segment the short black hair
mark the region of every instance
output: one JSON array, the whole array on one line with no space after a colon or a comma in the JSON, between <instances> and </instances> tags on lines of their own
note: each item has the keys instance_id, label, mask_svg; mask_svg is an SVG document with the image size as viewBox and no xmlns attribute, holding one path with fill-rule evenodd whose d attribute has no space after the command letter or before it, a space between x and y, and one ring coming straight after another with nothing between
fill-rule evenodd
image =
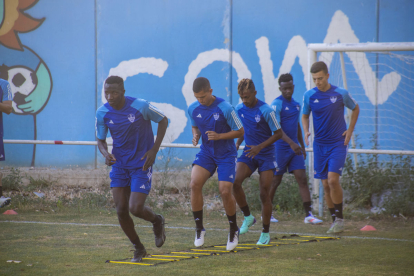
<instances>
[{"instance_id":1,"label":"short black hair","mask_svg":"<svg viewBox=\"0 0 414 276\"><path fill-rule=\"evenodd\" d=\"M210 83L208 79L204 77L199 77L195 79L193 83L193 91L194 93L198 93L202 91L206 91L206 92L210 90L211 88Z\"/></svg>"},{"instance_id":2,"label":"short black hair","mask_svg":"<svg viewBox=\"0 0 414 276\"><path fill-rule=\"evenodd\" d=\"M123 86L123 82L124 82L122 78L118 76L109 76L105 81L106 84L122 84Z\"/></svg>"},{"instance_id":3,"label":"short black hair","mask_svg":"<svg viewBox=\"0 0 414 276\"><path fill-rule=\"evenodd\" d=\"M281 82L288 82L292 81L293 83L293 76L289 73L285 73L287 74L283 74L279 77L278 82L280 86Z\"/></svg>"},{"instance_id":4,"label":"short black hair","mask_svg":"<svg viewBox=\"0 0 414 276\"><path fill-rule=\"evenodd\" d=\"M252 80L247 78L245 78L241 80L238 85L238 94L241 95L245 90L249 90L251 92L255 92L255 86Z\"/></svg>"},{"instance_id":5,"label":"short black hair","mask_svg":"<svg viewBox=\"0 0 414 276\"><path fill-rule=\"evenodd\" d=\"M326 64L322 61L318 61L314 63L313 64L311 67L310 72L313 73L317 73L321 71L322 71L326 74L328 73L328 69Z\"/></svg>"}]
</instances>

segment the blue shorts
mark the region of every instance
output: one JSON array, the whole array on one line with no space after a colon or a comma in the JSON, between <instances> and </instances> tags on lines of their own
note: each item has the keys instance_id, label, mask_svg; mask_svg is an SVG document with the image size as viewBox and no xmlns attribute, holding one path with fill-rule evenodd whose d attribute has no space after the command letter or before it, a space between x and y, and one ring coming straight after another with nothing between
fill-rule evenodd
<instances>
[{"instance_id":1,"label":"blue shorts","mask_svg":"<svg viewBox=\"0 0 414 276\"><path fill-rule=\"evenodd\" d=\"M3 139L0 139L0 161L5 161L5 155L4 146Z\"/></svg>"},{"instance_id":2,"label":"blue shorts","mask_svg":"<svg viewBox=\"0 0 414 276\"><path fill-rule=\"evenodd\" d=\"M342 144L330 145L316 145L315 142L313 146L314 154L314 178L319 179L328 179L328 172L334 172L340 175L342 174L342 171L345 164L348 148L348 146Z\"/></svg>"},{"instance_id":3,"label":"blue shorts","mask_svg":"<svg viewBox=\"0 0 414 276\"><path fill-rule=\"evenodd\" d=\"M210 172L211 176L215 173L217 167L218 179L220 181L225 181L233 183L235 178L237 155L220 158L215 158L210 155L200 151L196 156L194 161L192 165L197 165L204 168Z\"/></svg>"},{"instance_id":4,"label":"blue shorts","mask_svg":"<svg viewBox=\"0 0 414 276\"><path fill-rule=\"evenodd\" d=\"M142 170L142 168L132 169L128 169L113 167L109 175L111 179L110 187L130 187L131 191L136 192L143 193L148 195L151 189L152 175L152 167L145 171Z\"/></svg>"},{"instance_id":5,"label":"blue shorts","mask_svg":"<svg viewBox=\"0 0 414 276\"><path fill-rule=\"evenodd\" d=\"M295 170L304 169L306 169L305 165L305 161L303 155L296 155L294 151L290 148L286 148L288 149L280 149L276 150L276 160L278 167L278 169L276 170L274 175L282 175L287 172L291 173Z\"/></svg>"},{"instance_id":6,"label":"blue shorts","mask_svg":"<svg viewBox=\"0 0 414 276\"><path fill-rule=\"evenodd\" d=\"M246 164L250 169L252 173L253 173L257 168L259 173L269 170L275 171L277 167L277 164L273 155L273 158L264 158L258 155L257 154L254 158L248 157L246 156L246 152L243 152L241 156L237 159L237 162L241 162Z\"/></svg>"}]
</instances>

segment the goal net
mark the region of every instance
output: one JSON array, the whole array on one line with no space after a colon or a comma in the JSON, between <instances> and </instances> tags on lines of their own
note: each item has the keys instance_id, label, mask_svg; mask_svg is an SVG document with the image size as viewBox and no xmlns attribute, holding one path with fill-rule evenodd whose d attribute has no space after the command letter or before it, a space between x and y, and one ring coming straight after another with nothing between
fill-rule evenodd
<instances>
[{"instance_id":1,"label":"goal net","mask_svg":"<svg viewBox=\"0 0 414 276\"><path fill-rule=\"evenodd\" d=\"M330 83L347 89L360 106L360 113L355 133L354 147L368 149L374 148L392 150L414 150L414 54L414 43L360 43L358 44L310 44L308 47L315 60L323 61L328 65L330 76ZM309 67L314 62L310 60Z\"/></svg>"},{"instance_id":2,"label":"goal net","mask_svg":"<svg viewBox=\"0 0 414 276\"><path fill-rule=\"evenodd\" d=\"M414 147L414 43L359 43L355 44L308 44L308 73L312 64L317 61L324 61L327 65L330 73L329 82L335 86L344 87L358 103L360 108L359 118L349 148L363 149L358 153L349 154L342 181L349 198L355 201L360 200L362 205L380 206L372 199L384 196L384 189L400 195L403 189L414 189L414 183L411 183L414 175L413 153ZM315 195L319 194L319 200L314 200L314 206L321 212L323 191L320 186L319 180L313 180L312 191ZM309 178L313 179L313 157L309 158ZM393 155L385 154L393 150L403 151L403 155ZM344 114L347 124L349 122L351 111L347 109ZM311 74L309 72L308 88L314 87ZM378 150L376 155L368 152L373 149ZM367 196L361 200L360 194Z\"/></svg>"}]
</instances>

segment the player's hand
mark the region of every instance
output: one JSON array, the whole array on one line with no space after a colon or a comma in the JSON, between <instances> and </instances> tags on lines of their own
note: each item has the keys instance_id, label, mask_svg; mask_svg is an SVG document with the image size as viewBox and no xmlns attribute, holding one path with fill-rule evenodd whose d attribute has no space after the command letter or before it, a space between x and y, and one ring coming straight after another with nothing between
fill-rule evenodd
<instances>
[{"instance_id":1,"label":"player's hand","mask_svg":"<svg viewBox=\"0 0 414 276\"><path fill-rule=\"evenodd\" d=\"M206 131L205 134L207 134L208 138L208 140L220 140L220 134L217 133L213 131Z\"/></svg>"},{"instance_id":2,"label":"player's hand","mask_svg":"<svg viewBox=\"0 0 414 276\"><path fill-rule=\"evenodd\" d=\"M112 154L108 154L105 158L105 163L107 166L111 166L116 163L116 159L114 155Z\"/></svg>"},{"instance_id":3,"label":"player's hand","mask_svg":"<svg viewBox=\"0 0 414 276\"><path fill-rule=\"evenodd\" d=\"M348 145L350 140L351 140L352 136L352 131L349 131L349 129L345 131L345 132L341 135L346 137L345 138L344 145Z\"/></svg>"},{"instance_id":4,"label":"player's hand","mask_svg":"<svg viewBox=\"0 0 414 276\"><path fill-rule=\"evenodd\" d=\"M262 148L256 145L250 146L252 145L246 145L246 147L250 147L250 149L245 151L246 152L247 152L246 156L250 158L250 157L253 158L260 152Z\"/></svg>"},{"instance_id":5,"label":"player's hand","mask_svg":"<svg viewBox=\"0 0 414 276\"><path fill-rule=\"evenodd\" d=\"M240 144L236 144L238 143L234 144L236 145L236 150L239 150Z\"/></svg>"},{"instance_id":6,"label":"player's hand","mask_svg":"<svg viewBox=\"0 0 414 276\"><path fill-rule=\"evenodd\" d=\"M198 134L194 134L193 137L192 142L193 146L196 146L198 144L200 137L200 135Z\"/></svg>"},{"instance_id":7,"label":"player's hand","mask_svg":"<svg viewBox=\"0 0 414 276\"><path fill-rule=\"evenodd\" d=\"M305 147L301 148L303 154L304 160L306 160L307 154L305 148L303 148Z\"/></svg>"},{"instance_id":8,"label":"player's hand","mask_svg":"<svg viewBox=\"0 0 414 276\"><path fill-rule=\"evenodd\" d=\"M298 144L294 143L291 145L290 146L292 150L293 150L296 155L302 155L303 153L302 149Z\"/></svg>"},{"instance_id":9,"label":"player's hand","mask_svg":"<svg viewBox=\"0 0 414 276\"><path fill-rule=\"evenodd\" d=\"M145 171L154 164L157 152L152 148L144 154L144 156L140 159L142 160L146 158L143 168L143 171Z\"/></svg>"},{"instance_id":10,"label":"player's hand","mask_svg":"<svg viewBox=\"0 0 414 276\"><path fill-rule=\"evenodd\" d=\"M305 133L305 140L306 146L309 146L309 137L311 134L312 133L306 132Z\"/></svg>"}]
</instances>

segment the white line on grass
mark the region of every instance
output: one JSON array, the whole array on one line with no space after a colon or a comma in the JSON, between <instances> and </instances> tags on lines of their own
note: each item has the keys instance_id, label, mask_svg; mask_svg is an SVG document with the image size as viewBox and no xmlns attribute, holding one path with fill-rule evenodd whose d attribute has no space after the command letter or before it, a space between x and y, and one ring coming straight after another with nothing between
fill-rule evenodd
<instances>
[{"instance_id":1,"label":"white line on grass","mask_svg":"<svg viewBox=\"0 0 414 276\"><path fill-rule=\"evenodd\" d=\"M55 225L62 225L85 226L100 226L117 227L121 227L117 224L98 224L80 223L58 222L50 222L28 221L16 221L6 220L1 222L17 223L26 224L32 224ZM335 237L354 239L379 240L391 241L410 242L414 242L414 240L400 239L387 238L377 237L370 237L348 236L332 236ZM295 234L305 236L323 236L332 237L329 235L310 233L294 233L274 231L270 231L270 233L275 234L288 234L286 235ZM193 230L196 228L191 227L167 226L165 228L172 229ZM214 231L223 231L227 232L229 229L207 228L205 230ZM147 228L152 228L152 226L144 225L135 225L136 227ZM259 230L249 230L249 232L258 233L262 232Z\"/></svg>"}]
</instances>

